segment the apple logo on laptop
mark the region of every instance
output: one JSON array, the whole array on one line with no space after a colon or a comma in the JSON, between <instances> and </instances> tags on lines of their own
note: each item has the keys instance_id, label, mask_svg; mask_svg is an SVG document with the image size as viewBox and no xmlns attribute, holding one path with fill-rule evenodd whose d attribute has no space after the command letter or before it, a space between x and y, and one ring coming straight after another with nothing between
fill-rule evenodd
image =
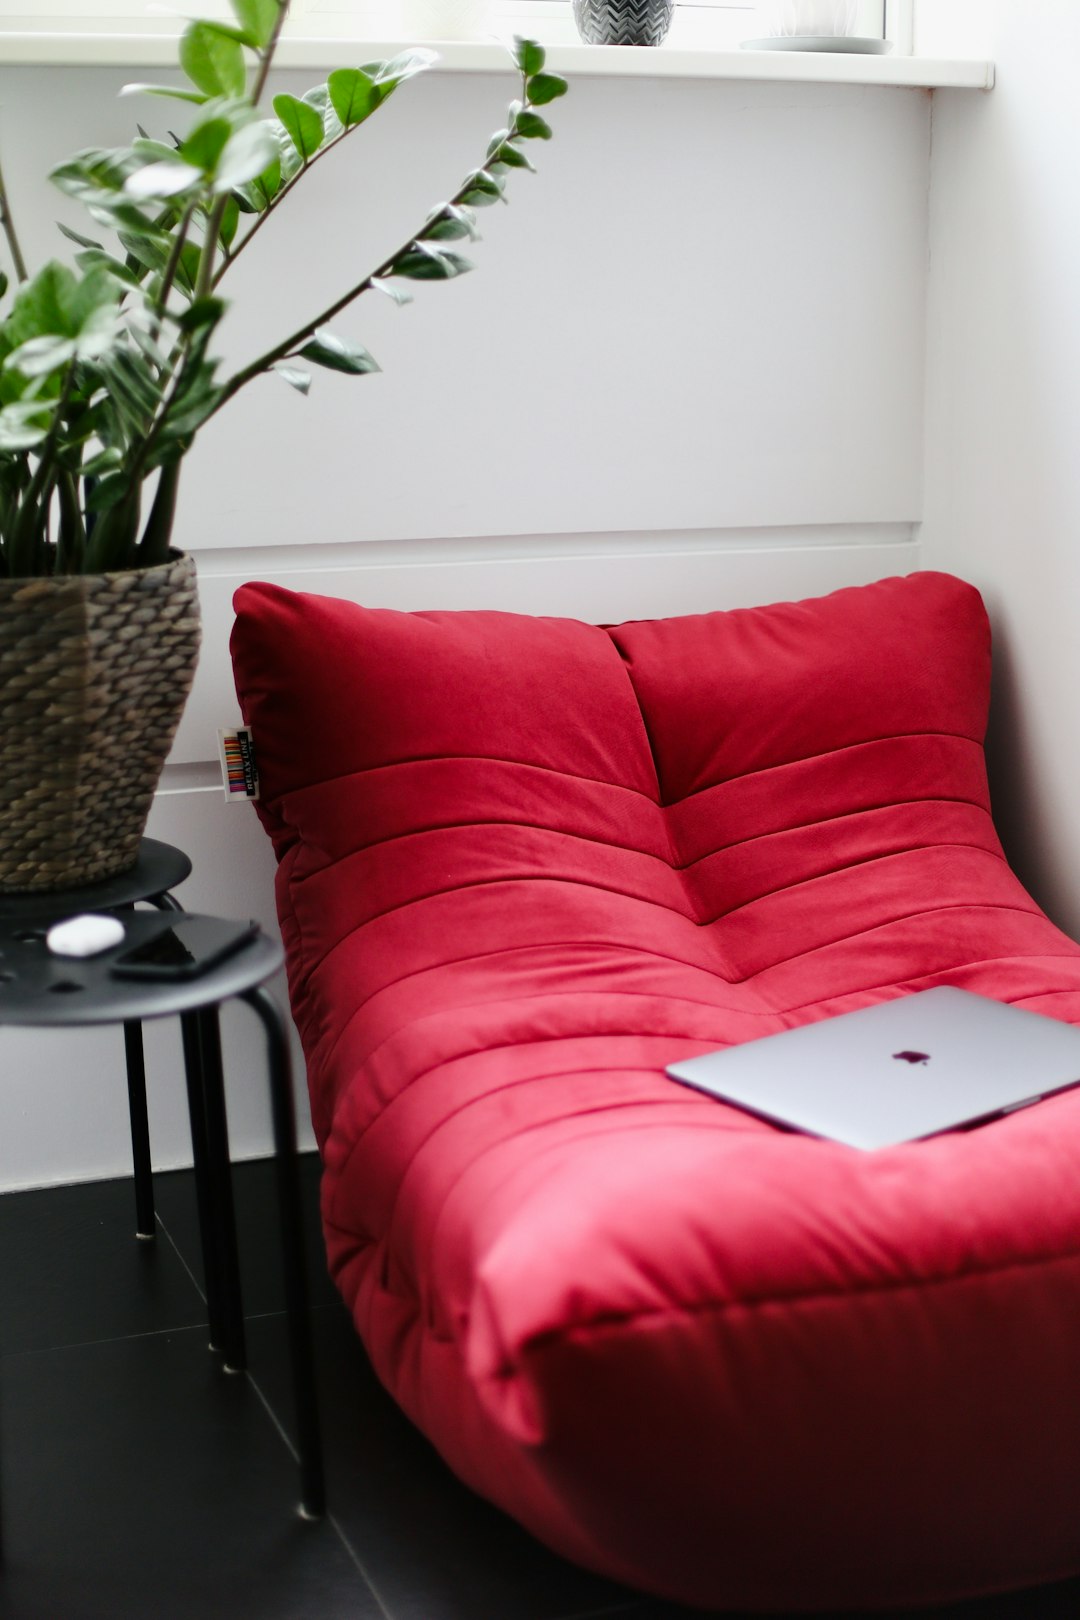
<instances>
[{"instance_id":1,"label":"apple logo on laptop","mask_svg":"<svg viewBox=\"0 0 1080 1620\"><path fill-rule=\"evenodd\" d=\"M894 1059L903 1061L913 1065L918 1064L927 1065L930 1059L929 1054L911 1050L903 1050L892 1055Z\"/></svg>"}]
</instances>

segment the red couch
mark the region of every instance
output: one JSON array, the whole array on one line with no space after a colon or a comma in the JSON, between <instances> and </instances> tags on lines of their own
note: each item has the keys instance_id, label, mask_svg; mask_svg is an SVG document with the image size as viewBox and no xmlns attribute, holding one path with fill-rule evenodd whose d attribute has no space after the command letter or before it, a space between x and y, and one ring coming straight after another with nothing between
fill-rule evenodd
<instances>
[{"instance_id":1,"label":"red couch","mask_svg":"<svg viewBox=\"0 0 1080 1620\"><path fill-rule=\"evenodd\" d=\"M753 1609L908 1604L1034 1583L1080 1570L1080 1091L981 1129L869 1154L778 1130L665 1079L665 1063L929 985L951 984L1080 1021L1080 949L1051 924L1008 869L991 821L982 748L989 684L988 624L977 592L953 578L924 572L802 603L608 627L493 613L393 613L254 584L238 592L233 661L263 774L260 813L279 854L278 899L324 1171L323 1209L330 1264L380 1377L461 1477L567 1556L628 1582L693 1604Z\"/></svg>"}]
</instances>

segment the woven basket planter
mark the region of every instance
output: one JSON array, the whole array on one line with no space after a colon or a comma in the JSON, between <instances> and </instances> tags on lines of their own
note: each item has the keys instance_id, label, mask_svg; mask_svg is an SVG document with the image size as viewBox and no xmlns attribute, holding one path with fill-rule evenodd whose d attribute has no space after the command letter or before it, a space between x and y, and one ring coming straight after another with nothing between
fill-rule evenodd
<instances>
[{"instance_id":1,"label":"woven basket planter","mask_svg":"<svg viewBox=\"0 0 1080 1620\"><path fill-rule=\"evenodd\" d=\"M194 677L200 633L194 560L177 554L160 567L99 575L0 579L0 893L42 891L94 883L133 866L157 783Z\"/></svg>"}]
</instances>

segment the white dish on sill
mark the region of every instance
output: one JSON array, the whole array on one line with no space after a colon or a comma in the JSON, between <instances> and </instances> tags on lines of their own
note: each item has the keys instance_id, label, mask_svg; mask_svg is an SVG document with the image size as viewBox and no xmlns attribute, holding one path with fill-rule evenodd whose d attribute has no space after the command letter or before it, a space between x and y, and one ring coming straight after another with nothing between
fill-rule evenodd
<instances>
[{"instance_id":1,"label":"white dish on sill","mask_svg":"<svg viewBox=\"0 0 1080 1620\"><path fill-rule=\"evenodd\" d=\"M881 38L850 35L846 36L773 36L741 42L740 48L744 50L775 50L829 52L878 55L888 53L892 48L893 41Z\"/></svg>"}]
</instances>

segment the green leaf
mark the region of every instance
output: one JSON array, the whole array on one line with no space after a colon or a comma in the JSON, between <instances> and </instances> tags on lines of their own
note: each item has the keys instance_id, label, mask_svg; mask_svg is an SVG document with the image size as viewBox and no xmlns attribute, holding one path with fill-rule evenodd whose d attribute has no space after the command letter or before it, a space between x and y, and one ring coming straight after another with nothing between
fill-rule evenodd
<instances>
[{"instance_id":1,"label":"green leaf","mask_svg":"<svg viewBox=\"0 0 1080 1620\"><path fill-rule=\"evenodd\" d=\"M339 69L328 75L327 86L330 100L338 117L345 128L351 128L366 119L375 109L382 98L376 89L375 81L360 69Z\"/></svg>"},{"instance_id":2,"label":"green leaf","mask_svg":"<svg viewBox=\"0 0 1080 1620\"><path fill-rule=\"evenodd\" d=\"M208 174L213 173L216 169L223 150L232 135L232 126L226 118L214 117L195 125L181 146L179 156L186 162Z\"/></svg>"},{"instance_id":3,"label":"green leaf","mask_svg":"<svg viewBox=\"0 0 1080 1620\"><path fill-rule=\"evenodd\" d=\"M494 163L508 168L525 169L535 173L535 167L527 156L515 147L511 142L507 141L498 147L494 155Z\"/></svg>"},{"instance_id":4,"label":"green leaf","mask_svg":"<svg viewBox=\"0 0 1080 1620\"><path fill-rule=\"evenodd\" d=\"M178 147L154 140L144 134L132 144L131 151L132 157L139 160L140 165L155 161L173 161L179 156ZM132 164L133 169L138 165Z\"/></svg>"},{"instance_id":5,"label":"green leaf","mask_svg":"<svg viewBox=\"0 0 1080 1620\"><path fill-rule=\"evenodd\" d=\"M129 261L133 261L147 271L163 271L168 263L169 251L161 240L141 236L133 233L121 232L118 239L129 256Z\"/></svg>"},{"instance_id":6,"label":"green leaf","mask_svg":"<svg viewBox=\"0 0 1080 1620\"><path fill-rule=\"evenodd\" d=\"M302 101L313 108L322 119L325 136L328 141L335 140L343 134L344 128L331 102L328 86L324 84L315 87L303 95Z\"/></svg>"},{"instance_id":7,"label":"green leaf","mask_svg":"<svg viewBox=\"0 0 1080 1620\"><path fill-rule=\"evenodd\" d=\"M126 492L127 476L122 472L115 472L97 480L85 499L86 511L99 513L107 510L118 502Z\"/></svg>"},{"instance_id":8,"label":"green leaf","mask_svg":"<svg viewBox=\"0 0 1080 1620\"><path fill-rule=\"evenodd\" d=\"M3 363L5 370L14 370L29 378L41 377L64 368L76 357L77 345L74 339L51 334L30 338L10 353Z\"/></svg>"},{"instance_id":9,"label":"green leaf","mask_svg":"<svg viewBox=\"0 0 1080 1620\"><path fill-rule=\"evenodd\" d=\"M420 234L421 240L448 240L463 239L478 240L479 236L472 213L468 209L447 204L432 215Z\"/></svg>"},{"instance_id":10,"label":"green leaf","mask_svg":"<svg viewBox=\"0 0 1080 1620\"><path fill-rule=\"evenodd\" d=\"M369 284L372 290L378 291L389 297L396 305L400 306L413 302L413 295L405 289L397 287L391 282L382 277L376 277L371 280Z\"/></svg>"},{"instance_id":11,"label":"green leaf","mask_svg":"<svg viewBox=\"0 0 1080 1620\"><path fill-rule=\"evenodd\" d=\"M199 169L184 161L161 161L152 163L130 175L125 183L125 193L135 201L177 196L189 191L200 185L203 177Z\"/></svg>"},{"instance_id":12,"label":"green leaf","mask_svg":"<svg viewBox=\"0 0 1080 1620\"><path fill-rule=\"evenodd\" d=\"M546 58L545 50L537 42L522 36L514 35L513 59L520 71L528 78L540 73L544 66Z\"/></svg>"},{"instance_id":13,"label":"green leaf","mask_svg":"<svg viewBox=\"0 0 1080 1620\"><path fill-rule=\"evenodd\" d=\"M414 48L404 52L384 63L371 65L376 69L375 76L376 82L382 89L384 99L401 83L433 66L438 59L436 52L422 48Z\"/></svg>"},{"instance_id":14,"label":"green leaf","mask_svg":"<svg viewBox=\"0 0 1080 1620\"><path fill-rule=\"evenodd\" d=\"M482 169L473 172L468 178L463 189L458 195L458 202L471 207L487 207L503 198L504 184L501 178Z\"/></svg>"},{"instance_id":15,"label":"green leaf","mask_svg":"<svg viewBox=\"0 0 1080 1620\"><path fill-rule=\"evenodd\" d=\"M118 94L122 97L139 94L176 99L200 105L207 101L208 96L198 91L191 91L184 88L137 82L124 85Z\"/></svg>"},{"instance_id":16,"label":"green leaf","mask_svg":"<svg viewBox=\"0 0 1080 1620\"><path fill-rule=\"evenodd\" d=\"M415 242L412 246L394 260L390 271L392 275L421 280L450 279L471 269L471 263L452 251L427 248L422 242Z\"/></svg>"},{"instance_id":17,"label":"green leaf","mask_svg":"<svg viewBox=\"0 0 1080 1620\"><path fill-rule=\"evenodd\" d=\"M81 328L76 343L76 359L83 361L93 361L110 352L123 337L124 327L117 314L115 307L102 306L90 313Z\"/></svg>"},{"instance_id":18,"label":"green leaf","mask_svg":"<svg viewBox=\"0 0 1080 1620\"><path fill-rule=\"evenodd\" d=\"M368 351L350 339L343 338L324 327L316 331L311 340L299 351L301 356L325 368L356 375L377 372L381 369Z\"/></svg>"},{"instance_id":19,"label":"green leaf","mask_svg":"<svg viewBox=\"0 0 1080 1620\"><path fill-rule=\"evenodd\" d=\"M227 306L224 300L216 297L205 297L194 302L177 319L177 324L182 331L193 332L201 327L216 325L224 314Z\"/></svg>"},{"instance_id":20,"label":"green leaf","mask_svg":"<svg viewBox=\"0 0 1080 1620\"><path fill-rule=\"evenodd\" d=\"M544 105L566 94L568 89L568 82L563 78L553 74L540 73L527 80L527 98L532 105Z\"/></svg>"},{"instance_id":21,"label":"green leaf","mask_svg":"<svg viewBox=\"0 0 1080 1620\"><path fill-rule=\"evenodd\" d=\"M9 281L6 274L0 269L0 298L2 298L8 289Z\"/></svg>"},{"instance_id":22,"label":"green leaf","mask_svg":"<svg viewBox=\"0 0 1080 1620\"><path fill-rule=\"evenodd\" d=\"M283 124L276 120L270 125L276 142L281 169L282 185L288 184L304 167L304 163L288 132Z\"/></svg>"},{"instance_id":23,"label":"green leaf","mask_svg":"<svg viewBox=\"0 0 1080 1620\"><path fill-rule=\"evenodd\" d=\"M221 194L250 181L255 180L277 161L278 147L270 128L264 120L245 125L231 135L222 152L211 188L215 194Z\"/></svg>"},{"instance_id":24,"label":"green leaf","mask_svg":"<svg viewBox=\"0 0 1080 1620\"><path fill-rule=\"evenodd\" d=\"M219 241L225 251L229 249L235 237L239 222L239 216L240 210L237 198L235 194L227 200L219 229Z\"/></svg>"},{"instance_id":25,"label":"green leaf","mask_svg":"<svg viewBox=\"0 0 1080 1620\"><path fill-rule=\"evenodd\" d=\"M553 137L550 125L539 115L527 110L519 111L514 120L514 132L516 136L529 139L534 138L549 140Z\"/></svg>"},{"instance_id":26,"label":"green leaf","mask_svg":"<svg viewBox=\"0 0 1080 1620\"><path fill-rule=\"evenodd\" d=\"M284 364L278 364L273 367L274 372L300 393L307 396L311 385L311 377L310 373L299 368Z\"/></svg>"},{"instance_id":27,"label":"green leaf","mask_svg":"<svg viewBox=\"0 0 1080 1620\"><path fill-rule=\"evenodd\" d=\"M67 300L67 311L78 333L82 332L90 318L102 310L115 311L121 295L113 277L104 270L98 268L76 281Z\"/></svg>"},{"instance_id":28,"label":"green leaf","mask_svg":"<svg viewBox=\"0 0 1080 1620\"><path fill-rule=\"evenodd\" d=\"M254 212L261 212L267 208L280 189L282 182L282 171L280 161L276 155L271 163L247 185L237 188L237 194L242 206L245 201Z\"/></svg>"},{"instance_id":29,"label":"green leaf","mask_svg":"<svg viewBox=\"0 0 1080 1620\"><path fill-rule=\"evenodd\" d=\"M3 327L7 349L13 349L31 338L51 334L74 338L78 325L70 310L78 280L70 268L55 261L49 261L34 278L21 287Z\"/></svg>"},{"instance_id":30,"label":"green leaf","mask_svg":"<svg viewBox=\"0 0 1080 1620\"><path fill-rule=\"evenodd\" d=\"M302 161L306 163L323 143L325 133L322 117L311 105L291 95L283 93L273 97L273 107Z\"/></svg>"},{"instance_id":31,"label":"green leaf","mask_svg":"<svg viewBox=\"0 0 1080 1620\"><path fill-rule=\"evenodd\" d=\"M58 228L65 237L85 249L103 249L103 244L83 236L58 221Z\"/></svg>"},{"instance_id":32,"label":"green leaf","mask_svg":"<svg viewBox=\"0 0 1080 1620\"><path fill-rule=\"evenodd\" d=\"M180 42L180 62L183 70L199 90L211 96L221 95L243 97L246 90L247 77L242 48L235 35L221 25L205 21L196 21L189 25Z\"/></svg>"},{"instance_id":33,"label":"green leaf","mask_svg":"<svg viewBox=\"0 0 1080 1620\"><path fill-rule=\"evenodd\" d=\"M176 286L189 297L193 295L197 282L201 259L201 249L194 241L187 241L182 248L176 274Z\"/></svg>"},{"instance_id":34,"label":"green leaf","mask_svg":"<svg viewBox=\"0 0 1080 1620\"><path fill-rule=\"evenodd\" d=\"M242 29L256 47L264 47L272 36L280 9L278 0L230 0L231 7Z\"/></svg>"},{"instance_id":35,"label":"green leaf","mask_svg":"<svg viewBox=\"0 0 1080 1620\"><path fill-rule=\"evenodd\" d=\"M168 363L168 359L149 331L133 320L128 323L126 331L145 358L160 372L164 370Z\"/></svg>"},{"instance_id":36,"label":"green leaf","mask_svg":"<svg viewBox=\"0 0 1080 1620\"><path fill-rule=\"evenodd\" d=\"M109 255L103 249L89 248L75 256L76 262L85 273L97 269L105 270L123 285L136 288L140 285L139 277L125 264Z\"/></svg>"},{"instance_id":37,"label":"green leaf","mask_svg":"<svg viewBox=\"0 0 1080 1620\"><path fill-rule=\"evenodd\" d=\"M14 453L33 448L47 437L51 423L49 415L43 415L41 405L35 405L29 414L24 407L13 403L0 411L0 450Z\"/></svg>"}]
</instances>

